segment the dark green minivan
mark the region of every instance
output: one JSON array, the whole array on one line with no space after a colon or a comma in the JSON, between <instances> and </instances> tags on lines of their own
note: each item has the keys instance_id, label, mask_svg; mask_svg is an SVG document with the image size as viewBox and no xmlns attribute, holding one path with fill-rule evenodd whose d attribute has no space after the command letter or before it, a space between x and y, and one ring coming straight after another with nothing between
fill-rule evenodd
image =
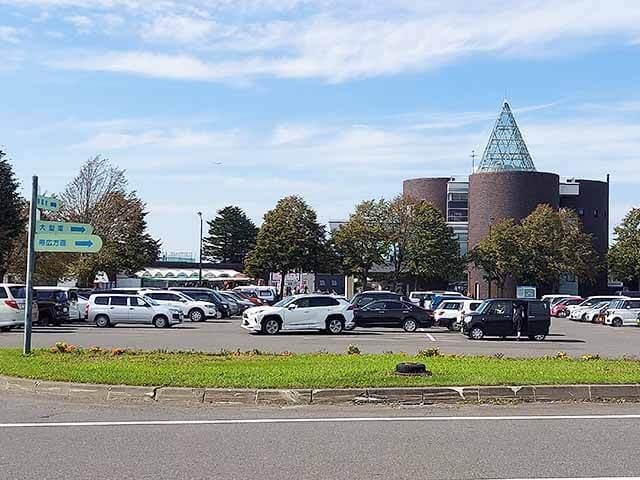
<instances>
[{"instance_id":1,"label":"dark green minivan","mask_svg":"<svg viewBox=\"0 0 640 480\"><path fill-rule=\"evenodd\" d=\"M540 300L516 299L487 299L474 311L466 315L463 322L462 332L473 340L480 340L486 336L503 337L513 336L517 334L517 322L515 318L520 312L520 325L521 335L532 340L541 341L545 339L549 332L551 322L550 317L549 304Z\"/></svg>"}]
</instances>

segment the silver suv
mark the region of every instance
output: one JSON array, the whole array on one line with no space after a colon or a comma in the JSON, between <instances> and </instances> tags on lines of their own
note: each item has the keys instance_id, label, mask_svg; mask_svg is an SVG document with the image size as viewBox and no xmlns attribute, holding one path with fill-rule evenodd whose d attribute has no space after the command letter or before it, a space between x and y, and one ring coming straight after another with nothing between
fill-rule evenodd
<instances>
[{"instance_id":1,"label":"silver suv","mask_svg":"<svg viewBox=\"0 0 640 480\"><path fill-rule=\"evenodd\" d=\"M104 328L113 326L119 323L138 324L151 324L159 328L166 328L183 322L183 312L177 308L160 304L151 299L138 295L116 294L92 294L89 300L88 307L88 321L93 322L99 327Z\"/></svg>"}]
</instances>

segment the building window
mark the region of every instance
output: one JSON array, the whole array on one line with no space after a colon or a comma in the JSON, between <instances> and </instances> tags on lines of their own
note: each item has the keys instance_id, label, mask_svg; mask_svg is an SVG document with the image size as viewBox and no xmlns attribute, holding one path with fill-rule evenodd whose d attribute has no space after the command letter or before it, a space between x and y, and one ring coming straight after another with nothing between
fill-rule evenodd
<instances>
[{"instance_id":1,"label":"building window","mask_svg":"<svg viewBox=\"0 0 640 480\"><path fill-rule=\"evenodd\" d=\"M596 219L599 215L599 213L598 209L594 209L594 216Z\"/></svg>"},{"instance_id":2,"label":"building window","mask_svg":"<svg viewBox=\"0 0 640 480\"><path fill-rule=\"evenodd\" d=\"M447 220L450 222L468 222L468 193L463 192L448 193L447 212Z\"/></svg>"},{"instance_id":3,"label":"building window","mask_svg":"<svg viewBox=\"0 0 640 480\"><path fill-rule=\"evenodd\" d=\"M331 280L331 285L332 287L336 287L337 285L337 281L335 280Z\"/></svg>"},{"instance_id":4,"label":"building window","mask_svg":"<svg viewBox=\"0 0 640 480\"><path fill-rule=\"evenodd\" d=\"M325 287L326 285L326 283L324 279L320 279L319 281L319 285L322 287Z\"/></svg>"},{"instance_id":5,"label":"building window","mask_svg":"<svg viewBox=\"0 0 640 480\"><path fill-rule=\"evenodd\" d=\"M578 207L577 212L580 217L584 217L584 210L583 208L579 208Z\"/></svg>"}]
</instances>

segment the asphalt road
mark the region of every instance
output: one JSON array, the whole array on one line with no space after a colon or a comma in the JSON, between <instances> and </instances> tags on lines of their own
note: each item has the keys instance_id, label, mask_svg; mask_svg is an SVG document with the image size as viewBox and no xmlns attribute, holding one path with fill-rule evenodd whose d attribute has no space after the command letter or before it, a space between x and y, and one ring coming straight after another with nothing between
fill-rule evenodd
<instances>
[{"instance_id":1,"label":"asphalt road","mask_svg":"<svg viewBox=\"0 0 640 480\"><path fill-rule=\"evenodd\" d=\"M466 479L632 477L640 474L640 457L636 454L640 439L640 405L578 404L396 408L389 407L255 408L172 407L154 406L127 407L91 406L2 395L0 400L0 479L60 478L123 479L257 479L261 480L302 479Z\"/></svg>"},{"instance_id":2,"label":"asphalt road","mask_svg":"<svg viewBox=\"0 0 640 480\"><path fill-rule=\"evenodd\" d=\"M120 325L110 329L102 329L86 324L72 324L59 327L35 328L33 340L35 346L49 347L59 340L81 346L122 347L126 348L213 351L242 349L246 350L256 349L273 352L315 352L319 351L344 352L349 344L356 344L364 352L370 353L387 351L413 353L420 349L438 347L442 353L484 354L488 355L499 353L514 357L541 356L562 351L572 356L587 354L598 354L604 357L621 357L625 355L639 355L640 327L615 328L598 325L573 322L565 319L553 319L551 334L544 342L506 340L494 338L480 341L472 341L459 333L440 328L427 329L413 334L408 334L399 329L360 329L337 336L311 332L282 334L272 337L251 334L240 328L240 319L233 319L202 323L186 323L175 328L159 330L151 326L138 326ZM22 330L0 334L0 347L18 347L22 345Z\"/></svg>"}]
</instances>

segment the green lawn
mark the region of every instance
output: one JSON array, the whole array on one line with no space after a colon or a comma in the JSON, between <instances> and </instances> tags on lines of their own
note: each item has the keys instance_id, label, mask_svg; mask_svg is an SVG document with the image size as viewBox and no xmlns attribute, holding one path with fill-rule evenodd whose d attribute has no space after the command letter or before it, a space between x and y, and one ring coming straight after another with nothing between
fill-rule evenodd
<instances>
[{"instance_id":1,"label":"green lawn","mask_svg":"<svg viewBox=\"0 0 640 480\"><path fill-rule=\"evenodd\" d=\"M53 353L48 350L37 350L32 356L23 357L18 349L1 349L0 354L0 374L5 375L40 379L89 383L168 386L212 387L299 388L420 386L528 384L597 384L640 383L640 360L591 360L558 358L523 359L447 356L426 357L391 354L368 355L325 354L271 355L144 352L129 352L114 356L107 352L95 352ZM433 377L400 377L393 374L394 365L403 361L421 361L433 372Z\"/></svg>"}]
</instances>

